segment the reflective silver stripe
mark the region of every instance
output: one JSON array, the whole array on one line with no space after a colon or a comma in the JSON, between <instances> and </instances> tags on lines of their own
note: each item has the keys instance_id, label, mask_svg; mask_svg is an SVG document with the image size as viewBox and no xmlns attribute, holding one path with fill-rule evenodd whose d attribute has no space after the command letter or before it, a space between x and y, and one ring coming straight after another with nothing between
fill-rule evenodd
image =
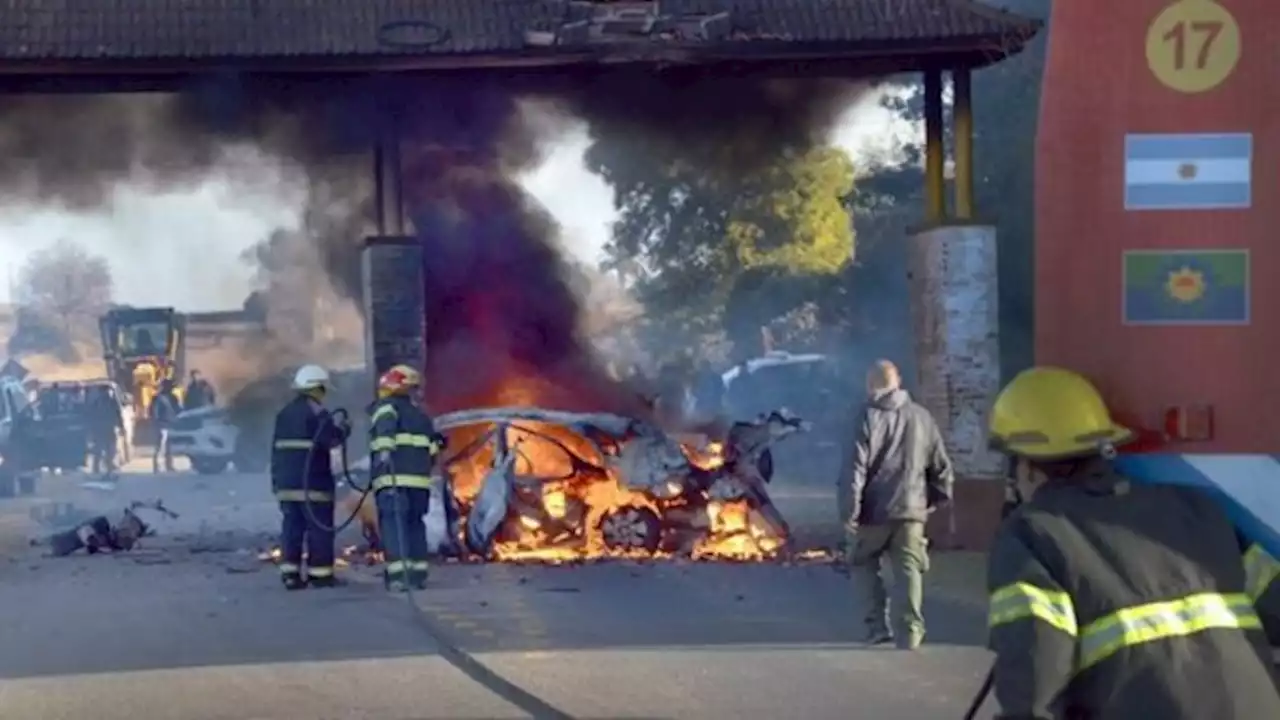
<instances>
[{"instance_id":1,"label":"reflective silver stripe","mask_svg":"<svg viewBox=\"0 0 1280 720\"><path fill-rule=\"evenodd\" d=\"M1029 583L1017 582L1005 586L993 592L989 600L988 625L992 628L1026 619L1039 620L1071 636L1076 636L1078 627L1072 600L1066 592L1038 587Z\"/></svg>"},{"instance_id":2,"label":"reflective silver stripe","mask_svg":"<svg viewBox=\"0 0 1280 720\"><path fill-rule=\"evenodd\" d=\"M1246 578L1246 592L1256 601L1265 593L1280 574L1280 563L1268 552L1258 544L1253 544L1245 553L1243 558Z\"/></svg>"},{"instance_id":3,"label":"reflective silver stripe","mask_svg":"<svg viewBox=\"0 0 1280 720\"><path fill-rule=\"evenodd\" d=\"M1081 634L1079 645L1079 671L1096 664L1124 648L1163 639L1185 637L1210 629L1254 629L1262 627L1250 597L1242 593L1225 594L1203 593L1172 601L1152 603L1124 609L1090 623Z\"/></svg>"},{"instance_id":4,"label":"reflective silver stripe","mask_svg":"<svg viewBox=\"0 0 1280 720\"><path fill-rule=\"evenodd\" d=\"M311 440L289 439L279 439L274 441L273 445L275 449L306 450L310 450L314 444Z\"/></svg>"}]
</instances>

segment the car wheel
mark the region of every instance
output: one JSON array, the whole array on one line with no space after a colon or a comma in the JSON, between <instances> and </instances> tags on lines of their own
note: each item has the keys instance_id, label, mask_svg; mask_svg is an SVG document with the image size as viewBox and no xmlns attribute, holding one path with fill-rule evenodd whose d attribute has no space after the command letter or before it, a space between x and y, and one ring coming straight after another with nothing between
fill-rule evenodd
<instances>
[{"instance_id":1,"label":"car wheel","mask_svg":"<svg viewBox=\"0 0 1280 720\"><path fill-rule=\"evenodd\" d=\"M662 525L659 516L649 508L634 506L625 506L609 512L600 519L598 529L607 548L616 551L642 551L653 554L660 546Z\"/></svg>"},{"instance_id":2,"label":"car wheel","mask_svg":"<svg viewBox=\"0 0 1280 720\"><path fill-rule=\"evenodd\" d=\"M197 473L207 475L217 474L222 472L226 469L228 462L226 459L218 458L191 458L191 464L193 468Z\"/></svg>"},{"instance_id":3,"label":"car wheel","mask_svg":"<svg viewBox=\"0 0 1280 720\"><path fill-rule=\"evenodd\" d=\"M771 481L774 471L774 461L772 451L767 448L759 457L757 464L757 470L762 480L767 483Z\"/></svg>"},{"instance_id":4,"label":"car wheel","mask_svg":"<svg viewBox=\"0 0 1280 720\"><path fill-rule=\"evenodd\" d=\"M237 472L248 473L257 473L265 471L268 463L265 453L256 453L248 450L237 448L234 461Z\"/></svg>"}]
</instances>

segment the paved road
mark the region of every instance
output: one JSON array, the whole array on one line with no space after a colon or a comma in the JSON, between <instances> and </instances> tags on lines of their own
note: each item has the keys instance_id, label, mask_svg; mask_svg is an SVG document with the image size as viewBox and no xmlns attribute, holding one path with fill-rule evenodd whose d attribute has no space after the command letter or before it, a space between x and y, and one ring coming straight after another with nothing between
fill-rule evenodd
<instances>
[{"instance_id":1,"label":"paved road","mask_svg":"<svg viewBox=\"0 0 1280 720\"><path fill-rule=\"evenodd\" d=\"M0 565L0 606L10 611L0 622L0 703L6 718L166 718L178 720L364 718L648 717L653 718L808 718L891 717L898 720L958 718L985 670L980 608L955 586L940 587L931 595L929 645L916 654L857 646L857 626L845 610L848 581L824 566L611 563L568 567L445 565L436 568L431 589L414 597L415 610L404 599L384 596L369 571L350 568L351 587L286 595L272 569L256 559L276 520L261 477L128 476L111 492L81 490L72 477L48 481L41 492L84 510L112 510L132 499L162 498L183 518L156 522L160 535L140 550L116 557L40 558L38 550L9 544L9 562ZM830 504L822 492L796 491L786 497L787 510L817 538ZM31 501L10 501L0 512L11 535Z\"/></svg>"}]
</instances>

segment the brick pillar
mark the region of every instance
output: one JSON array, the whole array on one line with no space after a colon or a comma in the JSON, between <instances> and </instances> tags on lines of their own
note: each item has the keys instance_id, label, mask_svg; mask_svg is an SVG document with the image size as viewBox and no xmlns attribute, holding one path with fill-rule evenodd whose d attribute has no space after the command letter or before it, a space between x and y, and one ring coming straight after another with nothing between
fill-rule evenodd
<instances>
[{"instance_id":1,"label":"brick pillar","mask_svg":"<svg viewBox=\"0 0 1280 720\"><path fill-rule=\"evenodd\" d=\"M956 502L933 520L932 535L942 546L970 549L985 548L999 519L999 510L1003 497L1003 458L987 447L986 420L992 403L1000 388L996 233L994 227L969 225L936 227L916 233L909 241L908 266L917 367L916 398L933 413L945 438L957 475Z\"/></svg>"},{"instance_id":2,"label":"brick pillar","mask_svg":"<svg viewBox=\"0 0 1280 720\"><path fill-rule=\"evenodd\" d=\"M425 361L425 319L424 314L421 246L414 236L376 236L366 238L361 254L366 336L365 353L366 362L374 378L395 364L407 364L421 369Z\"/></svg>"}]
</instances>

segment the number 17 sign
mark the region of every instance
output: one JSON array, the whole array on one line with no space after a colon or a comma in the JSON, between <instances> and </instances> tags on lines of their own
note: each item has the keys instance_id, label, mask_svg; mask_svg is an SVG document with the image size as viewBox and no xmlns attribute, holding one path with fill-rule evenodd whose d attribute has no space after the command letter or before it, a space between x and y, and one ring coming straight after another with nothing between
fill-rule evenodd
<instances>
[{"instance_id":1,"label":"number 17 sign","mask_svg":"<svg viewBox=\"0 0 1280 720\"><path fill-rule=\"evenodd\" d=\"M1146 57L1152 73L1165 86L1184 93L1200 93L1218 86L1232 74L1241 56L1240 29L1235 19L1227 9L1213 0L1180 0L1165 8L1149 25L1146 40Z\"/></svg>"}]
</instances>

